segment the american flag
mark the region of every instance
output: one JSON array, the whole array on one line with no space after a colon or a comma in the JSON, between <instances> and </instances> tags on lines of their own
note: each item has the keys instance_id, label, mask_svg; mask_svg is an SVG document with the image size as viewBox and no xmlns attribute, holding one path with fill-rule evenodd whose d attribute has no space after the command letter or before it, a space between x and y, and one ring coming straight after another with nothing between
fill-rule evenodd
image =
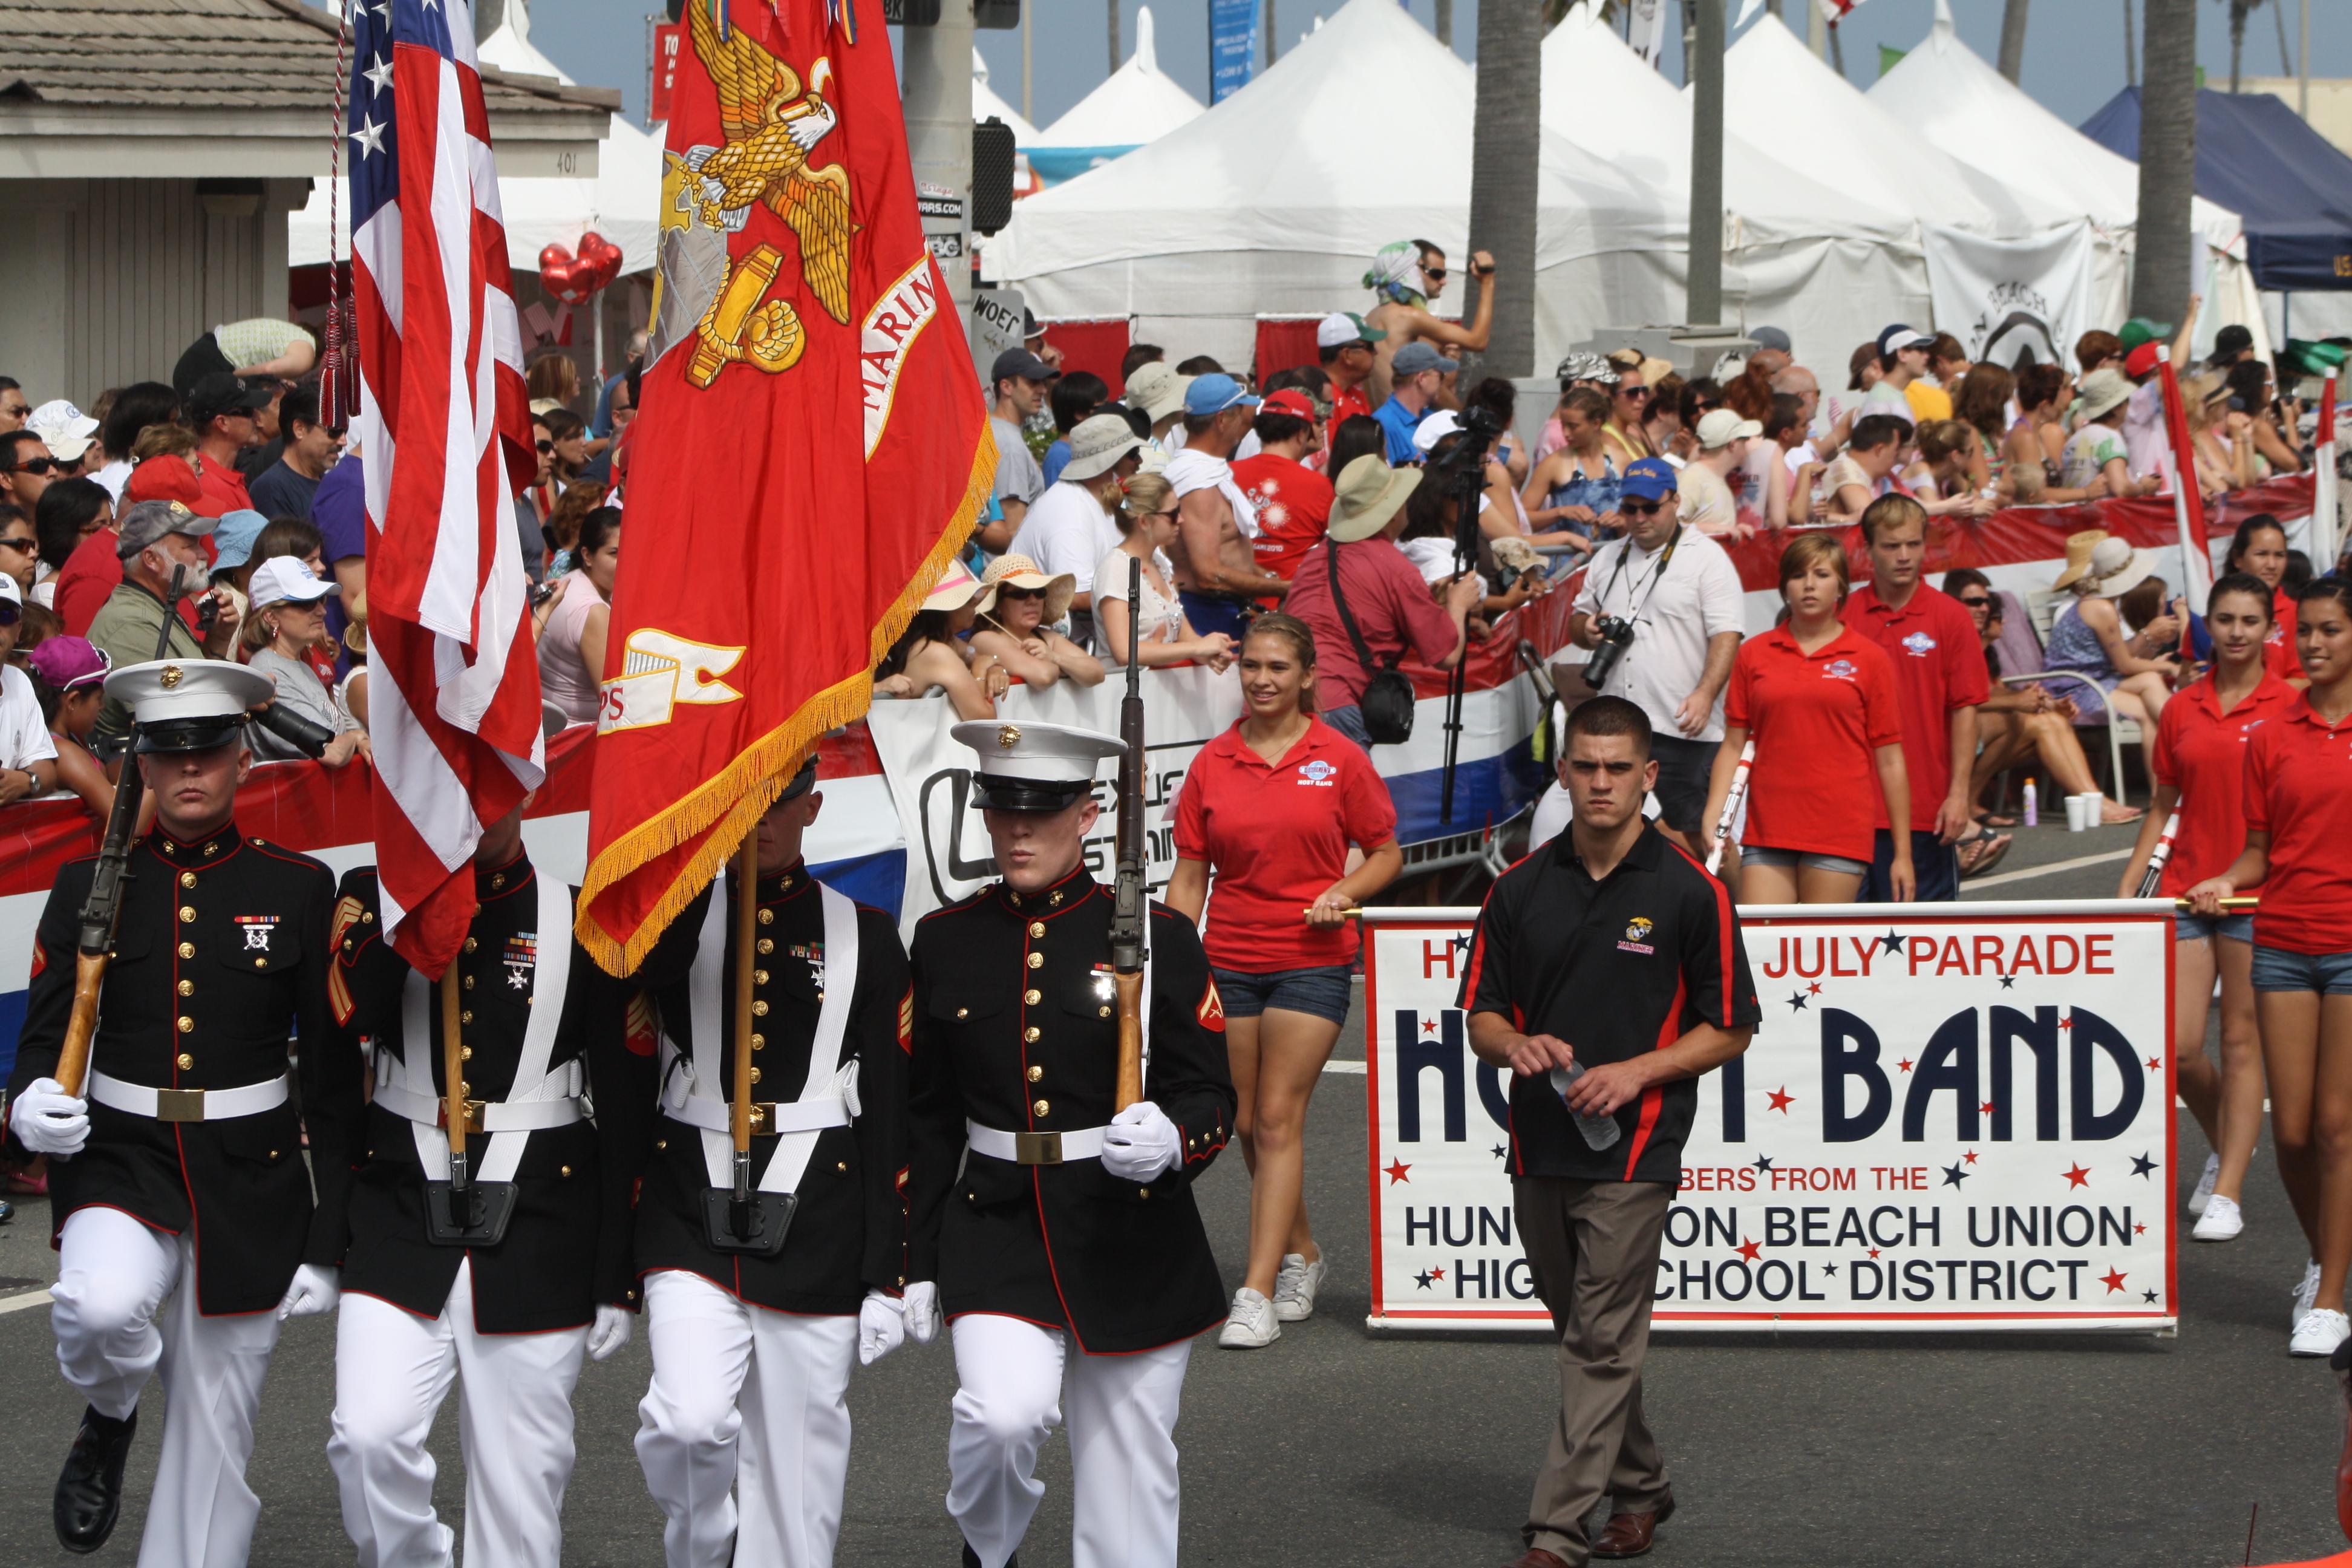
<instances>
[{"instance_id":1,"label":"american flag","mask_svg":"<svg viewBox=\"0 0 2352 1568\"><path fill-rule=\"evenodd\" d=\"M529 625L528 584L514 526L514 497L534 473L519 327L467 0L355 0L348 134L361 408L352 426L366 484L371 732L378 776L374 816L386 937L424 973L436 975L457 952L476 906L469 862L484 825L499 819L543 779L540 684Z\"/></svg>"}]
</instances>

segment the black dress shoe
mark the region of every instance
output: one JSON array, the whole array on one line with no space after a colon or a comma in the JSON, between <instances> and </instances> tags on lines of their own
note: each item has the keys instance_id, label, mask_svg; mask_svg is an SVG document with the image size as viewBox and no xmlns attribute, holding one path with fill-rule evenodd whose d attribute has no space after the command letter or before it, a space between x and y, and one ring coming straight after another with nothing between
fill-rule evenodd
<instances>
[{"instance_id":1,"label":"black dress shoe","mask_svg":"<svg viewBox=\"0 0 2352 1568\"><path fill-rule=\"evenodd\" d=\"M981 1568L981 1560L969 1543L964 1542L961 1549L961 1568ZM1018 1568L1017 1552L1007 1559L1005 1568Z\"/></svg>"},{"instance_id":2,"label":"black dress shoe","mask_svg":"<svg viewBox=\"0 0 2352 1568\"><path fill-rule=\"evenodd\" d=\"M89 1407L85 1415L54 1492L53 1521L58 1541L67 1551L81 1554L95 1552L108 1541L119 1517L124 1466L138 1426L136 1410L123 1419L108 1418Z\"/></svg>"}]
</instances>

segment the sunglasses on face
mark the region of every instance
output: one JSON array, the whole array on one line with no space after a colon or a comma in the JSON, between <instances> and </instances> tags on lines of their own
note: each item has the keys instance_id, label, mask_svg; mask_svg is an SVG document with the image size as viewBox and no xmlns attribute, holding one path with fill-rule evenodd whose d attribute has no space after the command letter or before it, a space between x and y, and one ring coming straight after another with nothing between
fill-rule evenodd
<instances>
[{"instance_id":1,"label":"sunglasses on face","mask_svg":"<svg viewBox=\"0 0 2352 1568\"><path fill-rule=\"evenodd\" d=\"M5 471L44 475L66 466L58 460L49 457L34 457L13 465Z\"/></svg>"},{"instance_id":2,"label":"sunglasses on face","mask_svg":"<svg viewBox=\"0 0 2352 1568\"><path fill-rule=\"evenodd\" d=\"M1000 587L998 594L1000 600L1015 601L1043 597L1047 590L1013 587Z\"/></svg>"},{"instance_id":3,"label":"sunglasses on face","mask_svg":"<svg viewBox=\"0 0 2352 1568\"><path fill-rule=\"evenodd\" d=\"M1973 611L1986 609L1991 603L1990 598L1980 595L1961 595L1958 601L1964 606Z\"/></svg>"},{"instance_id":4,"label":"sunglasses on face","mask_svg":"<svg viewBox=\"0 0 2352 1568\"><path fill-rule=\"evenodd\" d=\"M0 547L11 548L20 552L29 553L35 552L37 548L37 541L31 538L16 537L0 538Z\"/></svg>"},{"instance_id":5,"label":"sunglasses on face","mask_svg":"<svg viewBox=\"0 0 2352 1568\"><path fill-rule=\"evenodd\" d=\"M0 599L0 626L15 626L19 622L21 616L21 609L16 604Z\"/></svg>"},{"instance_id":6,"label":"sunglasses on face","mask_svg":"<svg viewBox=\"0 0 2352 1568\"><path fill-rule=\"evenodd\" d=\"M1614 395L1621 398L1636 398L1644 395L1647 389L1643 384L1621 384Z\"/></svg>"},{"instance_id":7,"label":"sunglasses on face","mask_svg":"<svg viewBox=\"0 0 2352 1568\"><path fill-rule=\"evenodd\" d=\"M1622 515L1635 518L1645 518L1656 515L1663 510L1663 501L1643 502L1635 500L1622 500L1619 509Z\"/></svg>"},{"instance_id":8,"label":"sunglasses on face","mask_svg":"<svg viewBox=\"0 0 2352 1568\"><path fill-rule=\"evenodd\" d=\"M1442 282L1450 275L1447 268L1424 266L1421 268L1425 278L1433 281Z\"/></svg>"},{"instance_id":9,"label":"sunglasses on face","mask_svg":"<svg viewBox=\"0 0 2352 1568\"><path fill-rule=\"evenodd\" d=\"M555 444L551 440L541 439L535 443L536 450L542 455L553 453Z\"/></svg>"}]
</instances>

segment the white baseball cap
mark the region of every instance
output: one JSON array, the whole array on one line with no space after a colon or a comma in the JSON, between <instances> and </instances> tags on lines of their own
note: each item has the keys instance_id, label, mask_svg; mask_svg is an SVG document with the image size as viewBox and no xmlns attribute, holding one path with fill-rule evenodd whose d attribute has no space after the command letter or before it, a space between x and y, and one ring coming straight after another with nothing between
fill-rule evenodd
<instances>
[{"instance_id":1,"label":"white baseball cap","mask_svg":"<svg viewBox=\"0 0 2352 1568\"><path fill-rule=\"evenodd\" d=\"M247 585L249 601L255 607L287 601L304 604L314 603L327 595L340 594L340 585L317 578L303 560L287 554L268 559L256 569Z\"/></svg>"},{"instance_id":2,"label":"white baseball cap","mask_svg":"<svg viewBox=\"0 0 2352 1568\"><path fill-rule=\"evenodd\" d=\"M1727 408L1717 408L1701 416L1696 426L1694 434L1702 450L1717 450L1738 439L1760 436L1764 430L1760 422L1744 419L1735 411Z\"/></svg>"},{"instance_id":3,"label":"white baseball cap","mask_svg":"<svg viewBox=\"0 0 2352 1568\"><path fill-rule=\"evenodd\" d=\"M53 399L35 408L25 421L25 427L39 435L54 458L68 464L79 459L89 446L100 422L85 415L67 399Z\"/></svg>"}]
</instances>

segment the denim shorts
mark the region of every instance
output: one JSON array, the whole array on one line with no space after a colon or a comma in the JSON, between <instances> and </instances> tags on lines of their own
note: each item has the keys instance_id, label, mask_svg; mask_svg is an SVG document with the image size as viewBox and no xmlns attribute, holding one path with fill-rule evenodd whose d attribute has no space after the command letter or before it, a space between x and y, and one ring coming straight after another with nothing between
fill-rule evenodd
<instances>
[{"instance_id":1,"label":"denim shorts","mask_svg":"<svg viewBox=\"0 0 2352 1568\"><path fill-rule=\"evenodd\" d=\"M2252 980L2257 992L2311 992L2327 994L2352 994L2352 952L2313 955L2257 943L2252 952Z\"/></svg>"},{"instance_id":2,"label":"denim shorts","mask_svg":"<svg viewBox=\"0 0 2352 1568\"><path fill-rule=\"evenodd\" d=\"M1255 1017L1269 1006L1304 1013L1344 1026L1351 1000L1351 965L1309 966L1257 974L1213 966L1213 974L1227 1017Z\"/></svg>"},{"instance_id":3,"label":"denim shorts","mask_svg":"<svg viewBox=\"0 0 2352 1568\"><path fill-rule=\"evenodd\" d=\"M2188 911L2176 911L2174 916L2176 942L2187 942L2219 937L2252 943L2253 940L2253 918L2251 912L2241 912L2208 917Z\"/></svg>"}]
</instances>

